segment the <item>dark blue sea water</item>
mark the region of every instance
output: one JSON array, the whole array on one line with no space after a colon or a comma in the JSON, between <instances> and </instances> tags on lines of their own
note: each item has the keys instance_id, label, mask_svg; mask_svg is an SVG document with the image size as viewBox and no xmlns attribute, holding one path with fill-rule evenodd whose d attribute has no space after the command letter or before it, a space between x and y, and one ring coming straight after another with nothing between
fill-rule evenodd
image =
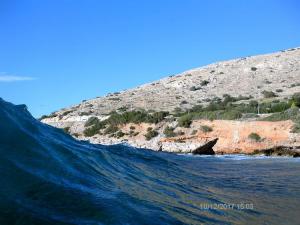
<instances>
[{"instance_id":1,"label":"dark blue sea water","mask_svg":"<svg viewBox=\"0 0 300 225\"><path fill-rule=\"evenodd\" d=\"M175 224L300 224L300 160L291 158L269 158L237 156L209 157L198 157L167 154L138 149L120 145L112 146L92 145L86 142L77 141L62 131L41 123L33 118L23 105L17 106L0 100L0 225L17 224Z\"/></svg>"}]
</instances>

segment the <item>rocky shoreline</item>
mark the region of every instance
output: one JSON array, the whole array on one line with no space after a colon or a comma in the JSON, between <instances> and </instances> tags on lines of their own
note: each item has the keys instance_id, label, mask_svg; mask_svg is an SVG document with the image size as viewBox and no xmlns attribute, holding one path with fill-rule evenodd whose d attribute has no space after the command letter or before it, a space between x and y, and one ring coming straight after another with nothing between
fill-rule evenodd
<instances>
[{"instance_id":1,"label":"rocky shoreline","mask_svg":"<svg viewBox=\"0 0 300 225\"><path fill-rule=\"evenodd\" d=\"M216 152L213 150L213 146L217 143L217 139L210 141L203 145L196 148L190 152L175 151L169 152L171 151L163 151L175 154L183 154L204 155L239 155L256 156L260 156L281 157L291 157L296 158L300 157L300 146L295 147L277 146L274 147L269 149L264 149L256 150L251 153L242 153L234 152L236 153L220 152ZM115 145L122 144L127 145L131 147L136 147L138 146L133 146L128 143L128 142L124 141L122 142L110 142L110 144L104 143L101 144L106 145ZM157 150L149 149L156 152ZM137 148L141 148L140 146ZM162 151L163 150L159 150L158 151ZM148 149L150 148L143 148Z\"/></svg>"},{"instance_id":2,"label":"rocky shoreline","mask_svg":"<svg viewBox=\"0 0 300 225\"><path fill-rule=\"evenodd\" d=\"M296 157L300 157L300 146L295 147L277 146L269 149L267 149L257 150L250 154L251 155L257 155L274 156L288 156L296 158Z\"/></svg>"},{"instance_id":3,"label":"rocky shoreline","mask_svg":"<svg viewBox=\"0 0 300 225\"><path fill-rule=\"evenodd\" d=\"M294 123L290 120L273 122L267 121L246 121L216 120L212 121L206 120L196 120L191 124L189 128L176 127L176 124L164 121L157 124L139 123L141 124L125 124L117 128L125 135L121 137L114 137L110 135L98 134L91 137L87 137L82 134L84 129L85 122L72 121L68 120L68 124L62 122L44 121L42 121L56 127L61 127L70 126L69 133L79 140L84 140L96 144L100 144L109 145L125 143L133 147L151 149L155 151L161 151L175 153L210 154L216 154L220 155L225 154L270 155L299 157L300 148L300 134L291 132ZM175 126L174 133L181 134L174 137L166 137L163 130L171 126ZM157 130L157 135L150 140L146 140L145 136L149 130ZM259 140L255 140L251 137L251 133L259 136ZM211 131L203 131L203 126L211 128ZM134 128L134 135L129 135Z\"/></svg>"}]
</instances>

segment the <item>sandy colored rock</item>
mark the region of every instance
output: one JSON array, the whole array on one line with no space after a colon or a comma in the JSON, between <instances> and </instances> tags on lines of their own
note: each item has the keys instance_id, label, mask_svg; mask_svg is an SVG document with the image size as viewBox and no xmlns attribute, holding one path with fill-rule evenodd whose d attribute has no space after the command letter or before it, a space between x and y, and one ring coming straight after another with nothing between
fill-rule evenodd
<instances>
[{"instance_id":1,"label":"sandy colored rock","mask_svg":"<svg viewBox=\"0 0 300 225\"><path fill-rule=\"evenodd\" d=\"M220 120L210 121L200 120L194 122L191 129L194 130L198 130L197 135L162 139L161 142L172 143L180 140L181 142L185 141L188 143L205 143L216 138L220 138L213 149L218 153L252 153L254 150L271 148L275 146L300 146L300 135L298 134L291 133L291 129L293 125L293 121L281 121L277 122L259 121L232 121ZM199 129L201 125L206 125L212 128L213 131L206 133L200 131ZM252 133L256 133L263 139L260 141L255 141L250 139L249 136Z\"/></svg>"}]
</instances>

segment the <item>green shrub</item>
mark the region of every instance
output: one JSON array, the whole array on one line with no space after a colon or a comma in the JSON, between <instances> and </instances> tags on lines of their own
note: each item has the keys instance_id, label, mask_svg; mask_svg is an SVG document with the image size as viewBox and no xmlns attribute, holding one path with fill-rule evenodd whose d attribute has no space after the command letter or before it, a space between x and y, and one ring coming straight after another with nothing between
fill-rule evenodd
<instances>
[{"instance_id":1,"label":"green shrub","mask_svg":"<svg viewBox=\"0 0 300 225\"><path fill-rule=\"evenodd\" d=\"M98 118L96 117L91 117L85 122L84 126L87 127L98 124L100 122Z\"/></svg>"},{"instance_id":2,"label":"green shrub","mask_svg":"<svg viewBox=\"0 0 300 225\"><path fill-rule=\"evenodd\" d=\"M119 112L125 112L129 109L128 108L127 106L123 106L117 109Z\"/></svg>"},{"instance_id":3,"label":"green shrub","mask_svg":"<svg viewBox=\"0 0 300 225\"><path fill-rule=\"evenodd\" d=\"M257 142L261 141L261 137L256 133L252 133L250 134L249 134L248 138Z\"/></svg>"},{"instance_id":4,"label":"green shrub","mask_svg":"<svg viewBox=\"0 0 300 225\"><path fill-rule=\"evenodd\" d=\"M224 109L224 105L223 105L219 102L218 102L213 101L208 104L210 105L206 105L208 106L202 111L215 111Z\"/></svg>"},{"instance_id":5,"label":"green shrub","mask_svg":"<svg viewBox=\"0 0 300 225\"><path fill-rule=\"evenodd\" d=\"M199 106L197 111L212 111L225 110L229 111L233 109L238 106L245 106L245 104L244 103L238 104L232 104L235 102L243 100L248 100L252 98L252 96L243 96L233 97L227 94L223 95L223 100L217 97L216 97L210 101L210 102L206 107L201 109ZM195 111L194 109L193 111Z\"/></svg>"},{"instance_id":6,"label":"green shrub","mask_svg":"<svg viewBox=\"0 0 300 225\"><path fill-rule=\"evenodd\" d=\"M182 100L180 104L187 104L189 103L185 100L183 100L183 102Z\"/></svg>"},{"instance_id":7,"label":"green shrub","mask_svg":"<svg viewBox=\"0 0 300 225\"><path fill-rule=\"evenodd\" d=\"M166 137L175 137L176 135L176 133L174 131L175 128L173 128L168 126L164 129L163 133L164 133Z\"/></svg>"},{"instance_id":8,"label":"green shrub","mask_svg":"<svg viewBox=\"0 0 300 225\"><path fill-rule=\"evenodd\" d=\"M277 96L274 92L270 91L263 91L262 93L265 99L266 98L270 98L277 97Z\"/></svg>"},{"instance_id":9,"label":"green shrub","mask_svg":"<svg viewBox=\"0 0 300 225\"><path fill-rule=\"evenodd\" d=\"M291 100L293 105L299 107L300 107L300 92L298 93L296 93L293 95Z\"/></svg>"},{"instance_id":10,"label":"green shrub","mask_svg":"<svg viewBox=\"0 0 300 225\"><path fill-rule=\"evenodd\" d=\"M181 127L189 128L192 123L192 116L190 114L186 114L188 115L185 115L179 118L178 121L178 126Z\"/></svg>"},{"instance_id":11,"label":"green shrub","mask_svg":"<svg viewBox=\"0 0 300 225\"><path fill-rule=\"evenodd\" d=\"M271 115L267 117L261 119L261 120L268 121L278 121L293 120L294 122L299 120L300 122L300 117L299 108L295 107L296 108L291 108L283 112L274 113Z\"/></svg>"},{"instance_id":12,"label":"green shrub","mask_svg":"<svg viewBox=\"0 0 300 225\"><path fill-rule=\"evenodd\" d=\"M139 132L135 132L134 130L130 130L129 134L132 138L132 136L136 136L140 133Z\"/></svg>"},{"instance_id":13,"label":"green shrub","mask_svg":"<svg viewBox=\"0 0 300 225\"><path fill-rule=\"evenodd\" d=\"M116 137L119 138L120 138L122 137L126 134L121 131L119 131L116 133Z\"/></svg>"},{"instance_id":14,"label":"green shrub","mask_svg":"<svg viewBox=\"0 0 300 225\"><path fill-rule=\"evenodd\" d=\"M270 106L271 112L272 113L278 112L282 112L290 108L291 105L289 103L285 102L278 102L276 103L273 101Z\"/></svg>"},{"instance_id":15,"label":"green shrub","mask_svg":"<svg viewBox=\"0 0 300 225\"><path fill-rule=\"evenodd\" d=\"M121 99L117 97L112 97L114 98L109 98L109 100L114 101L120 101Z\"/></svg>"},{"instance_id":16,"label":"green shrub","mask_svg":"<svg viewBox=\"0 0 300 225\"><path fill-rule=\"evenodd\" d=\"M201 87L197 87L193 86L188 90L192 91L196 91L201 89Z\"/></svg>"},{"instance_id":17,"label":"green shrub","mask_svg":"<svg viewBox=\"0 0 300 225\"><path fill-rule=\"evenodd\" d=\"M203 131L205 133L211 132L214 130L210 127L205 125L203 125L200 127L201 131Z\"/></svg>"},{"instance_id":18,"label":"green shrub","mask_svg":"<svg viewBox=\"0 0 300 225\"><path fill-rule=\"evenodd\" d=\"M221 98L216 96L217 97L215 97L211 100L216 103L221 103L222 101L222 99Z\"/></svg>"},{"instance_id":19,"label":"green shrub","mask_svg":"<svg viewBox=\"0 0 300 225\"><path fill-rule=\"evenodd\" d=\"M296 83L294 84L293 84L289 87L295 87L300 86L300 83Z\"/></svg>"},{"instance_id":20,"label":"green shrub","mask_svg":"<svg viewBox=\"0 0 300 225\"><path fill-rule=\"evenodd\" d=\"M244 114L248 114L249 118L254 118L258 112L266 114L267 113L274 113L283 112L292 107L292 103L294 105L298 104L299 98L294 95L293 100L283 101L275 100L271 102L267 102L259 103L256 101L252 100L248 103L233 103L242 99L251 99L253 96L244 97L246 96L233 97L229 95L223 95L224 99L214 98L205 108L201 105L196 105L191 109L187 112L181 113L176 114L175 116L179 117L178 122L178 126L183 127L189 127L192 120L200 119L213 120L237 120L235 119L247 118L247 115L244 117Z\"/></svg>"},{"instance_id":21,"label":"green shrub","mask_svg":"<svg viewBox=\"0 0 300 225\"><path fill-rule=\"evenodd\" d=\"M228 94L224 94L223 97L224 98L222 104L226 106L227 104L227 103L240 101L244 100L248 100L254 97L250 96L244 96L240 95L237 97L233 97Z\"/></svg>"},{"instance_id":22,"label":"green shrub","mask_svg":"<svg viewBox=\"0 0 300 225\"><path fill-rule=\"evenodd\" d=\"M104 131L104 134L112 134L118 131L120 129L118 127L113 125L109 125Z\"/></svg>"},{"instance_id":23,"label":"green shrub","mask_svg":"<svg viewBox=\"0 0 300 225\"><path fill-rule=\"evenodd\" d=\"M234 99L236 99L236 101L247 100L251 99L254 97L250 95L251 96L244 96L240 95Z\"/></svg>"},{"instance_id":24,"label":"green shrub","mask_svg":"<svg viewBox=\"0 0 300 225\"><path fill-rule=\"evenodd\" d=\"M257 107L258 106L258 102L254 100L252 100L249 102L249 106L252 107Z\"/></svg>"},{"instance_id":25,"label":"green shrub","mask_svg":"<svg viewBox=\"0 0 300 225\"><path fill-rule=\"evenodd\" d=\"M46 115L42 115L39 119L40 121L47 118L51 118L50 117Z\"/></svg>"},{"instance_id":26,"label":"green shrub","mask_svg":"<svg viewBox=\"0 0 300 225\"><path fill-rule=\"evenodd\" d=\"M256 71L258 69L255 67L251 67L251 71Z\"/></svg>"},{"instance_id":27,"label":"green shrub","mask_svg":"<svg viewBox=\"0 0 300 225\"><path fill-rule=\"evenodd\" d=\"M197 132L197 130L193 130L191 133L191 135L195 135Z\"/></svg>"},{"instance_id":28,"label":"green shrub","mask_svg":"<svg viewBox=\"0 0 300 225\"><path fill-rule=\"evenodd\" d=\"M296 121L292 129L292 133L300 133L300 120L298 121Z\"/></svg>"},{"instance_id":29,"label":"green shrub","mask_svg":"<svg viewBox=\"0 0 300 225\"><path fill-rule=\"evenodd\" d=\"M148 117L146 122L151 123L155 123L155 124L160 122L164 120L166 116L167 117L169 114L169 112L161 111L159 112L155 112L149 115L148 116Z\"/></svg>"},{"instance_id":30,"label":"green shrub","mask_svg":"<svg viewBox=\"0 0 300 225\"><path fill-rule=\"evenodd\" d=\"M209 84L209 81L205 80L204 80L202 81L201 81L200 85L203 86L207 86L205 85Z\"/></svg>"},{"instance_id":31,"label":"green shrub","mask_svg":"<svg viewBox=\"0 0 300 225\"><path fill-rule=\"evenodd\" d=\"M63 130L65 133L70 134L70 127L64 127Z\"/></svg>"},{"instance_id":32,"label":"green shrub","mask_svg":"<svg viewBox=\"0 0 300 225\"><path fill-rule=\"evenodd\" d=\"M109 118L105 120L106 123L112 125L112 126L116 126L122 124L131 123L129 122L136 123L140 123L144 121L147 116L148 115L144 112L138 111L129 111L131 112L126 112L121 114L114 112L111 113Z\"/></svg>"},{"instance_id":33,"label":"green shrub","mask_svg":"<svg viewBox=\"0 0 300 225\"><path fill-rule=\"evenodd\" d=\"M90 117L86 122L84 126L87 127L84 131L84 135L87 137L90 137L95 135L99 133L100 130L105 128L105 123L100 121L97 117Z\"/></svg>"},{"instance_id":34,"label":"green shrub","mask_svg":"<svg viewBox=\"0 0 300 225\"><path fill-rule=\"evenodd\" d=\"M158 136L158 132L156 130L150 129L152 130L148 130L148 132L144 135L147 141L148 141L157 136Z\"/></svg>"},{"instance_id":35,"label":"green shrub","mask_svg":"<svg viewBox=\"0 0 300 225\"><path fill-rule=\"evenodd\" d=\"M203 110L203 106L201 105L197 105L193 106L190 110L190 112L199 112Z\"/></svg>"},{"instance_id":36,"label":"green shrub","mask_svg":"<svg viewBox=\"0 0 300 225\"><path fill-rule=\"evenodd\" d=\"M73 112L73 110L69 110L64 112L63 111L62 116L65 116L72 112Z\"/></svg>"},{"instance_id":37,"label":"green shrub","mask_svg":"<svg viewBox=\"0 0 300 225\"><path fill-rule=\"evenodd\" d=\"M183 110L179 107L176 107L176 109L175 107L173 111L175 114L183 112L181 111Z\"/></svg>"},{"instance_id":38,"label":"green shrub","mask_svg":"<svg viewBox=\"0 0 300 225\"><path fill-rule=\"evenodd\" d=\"M192 120L204 119L207 120L234 120L242 118L242 114L243 115L240 111L232 109L233 110L223 110L211 111L193 112L186 114L182 115L178 120L178 126L181 127L189 128L192 122Z\"/></svg>"},{"instance_id":39,"label":"green shrub","mask_svg":"<svg viewBox=\"0 0 300 225\"><path fill-rule=\"evenodd\" d=\"M40 121L47 118L53 118L57 116L57 114L56 113L52 113L49 115L42 115L39 119Z\"/></svg>"},{"instance_id":40,"label":"green shrub","mask_svg":"<svg viewBox=\"0 0 300 225\"><path fill-rule=\"evenodd\" d=\"M178 135L180 136L186 134L182 131L179 131L175 134Z\"/></svg>"},{"instance_id":41,"label":"green shrub","mask_svg":"<svg viewBox=\"0 0 300 225\"><path fill-rule=\"evenodd\" d=\"M167 115L168 117L169 113L167 112L162 111L160 112L148 113L144 111L128 111L130 112L125 112L120 114L116 112L112 112L109 118L107 120L103 121L108 124L117 126L118 125L130 123L141 123L143 122L148 123L158 123L164 120Z\"/></svg>"},{"instance_id":42,"label":"green shrub","mask_svg":"<svg viewBox=\"0 0 300 225\"><path fill-rule=\"evenodd\" d=\"M234 120L239 119L242 117L242 113L238 111L234 110L224 111L225 110L221 110L217 111L207 111L196 113L191 113L190 115L192 120L198 119L215 120Z\"/></svg>"},{"instance_id":43,"label":"green shrub","mask_svg":"<svg viewBox=\"0 0 300 225\"><path fill-rule=\"evenodd\" d=\"M247 114L243 114L242 119L249 119L258 118L259 116L257 114L253 113L245 113Z\"/></svg>"},{"instance_id":44,"label":"green shrub","mask_svg":"<svg viewBox=\"0 0 300 225\"><path fill-rule=\"evenodd\" d=\"M91 137L97 134L98 134L99 130L100 129L98 129L94 126L90 127L89 127L85 129L83 133L84 133L84 136L89 137Z\"/></svg>"},{"instance_id":45,"label":"green shrub","mask_svg":"<svg viewBox=\"0 0 300 225\"><path fill-rule=\"evenodd\" d=\"M230 111L225 111L220 113L219 118L216 119L227 120L233 120L240 119L242 117L242 113L236 110L228 110Z\"/></svg>"},{"instance_id":46,"label":"green shrub","mask_svg":"<svg viewBox=\"0 0 300 225\"><path fill-rule=\"evenodd\" d=\"M90 110L89 112L83 111L85 112L81 112L80 111L79 116L87 116L91 115L92 112Z\"/></svg>"}]
</instances>

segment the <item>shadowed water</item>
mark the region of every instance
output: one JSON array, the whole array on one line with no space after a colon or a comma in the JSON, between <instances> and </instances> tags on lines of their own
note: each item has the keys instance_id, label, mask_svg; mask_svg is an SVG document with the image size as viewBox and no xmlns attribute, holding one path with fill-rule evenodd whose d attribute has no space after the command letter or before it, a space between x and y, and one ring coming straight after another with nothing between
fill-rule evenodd
<instances>
[{"instance_id":1,"label":"shadowed water","mask_svg":"<svg viewBox=\"0 0 300 225\"><path fill-rule=\"evenodd\" d=\"M27 111L25 106L16 106L0 100L0 224L199 224L203 223L214 224L299 224L300 190L300 160L291 158L266 158L238 156L208 157L199 157L167 154L137 149L121 145L113 146L92 145L86 142L77 141L62 131L43 124L33 118Z\"/></svg>"}]
</instances>

